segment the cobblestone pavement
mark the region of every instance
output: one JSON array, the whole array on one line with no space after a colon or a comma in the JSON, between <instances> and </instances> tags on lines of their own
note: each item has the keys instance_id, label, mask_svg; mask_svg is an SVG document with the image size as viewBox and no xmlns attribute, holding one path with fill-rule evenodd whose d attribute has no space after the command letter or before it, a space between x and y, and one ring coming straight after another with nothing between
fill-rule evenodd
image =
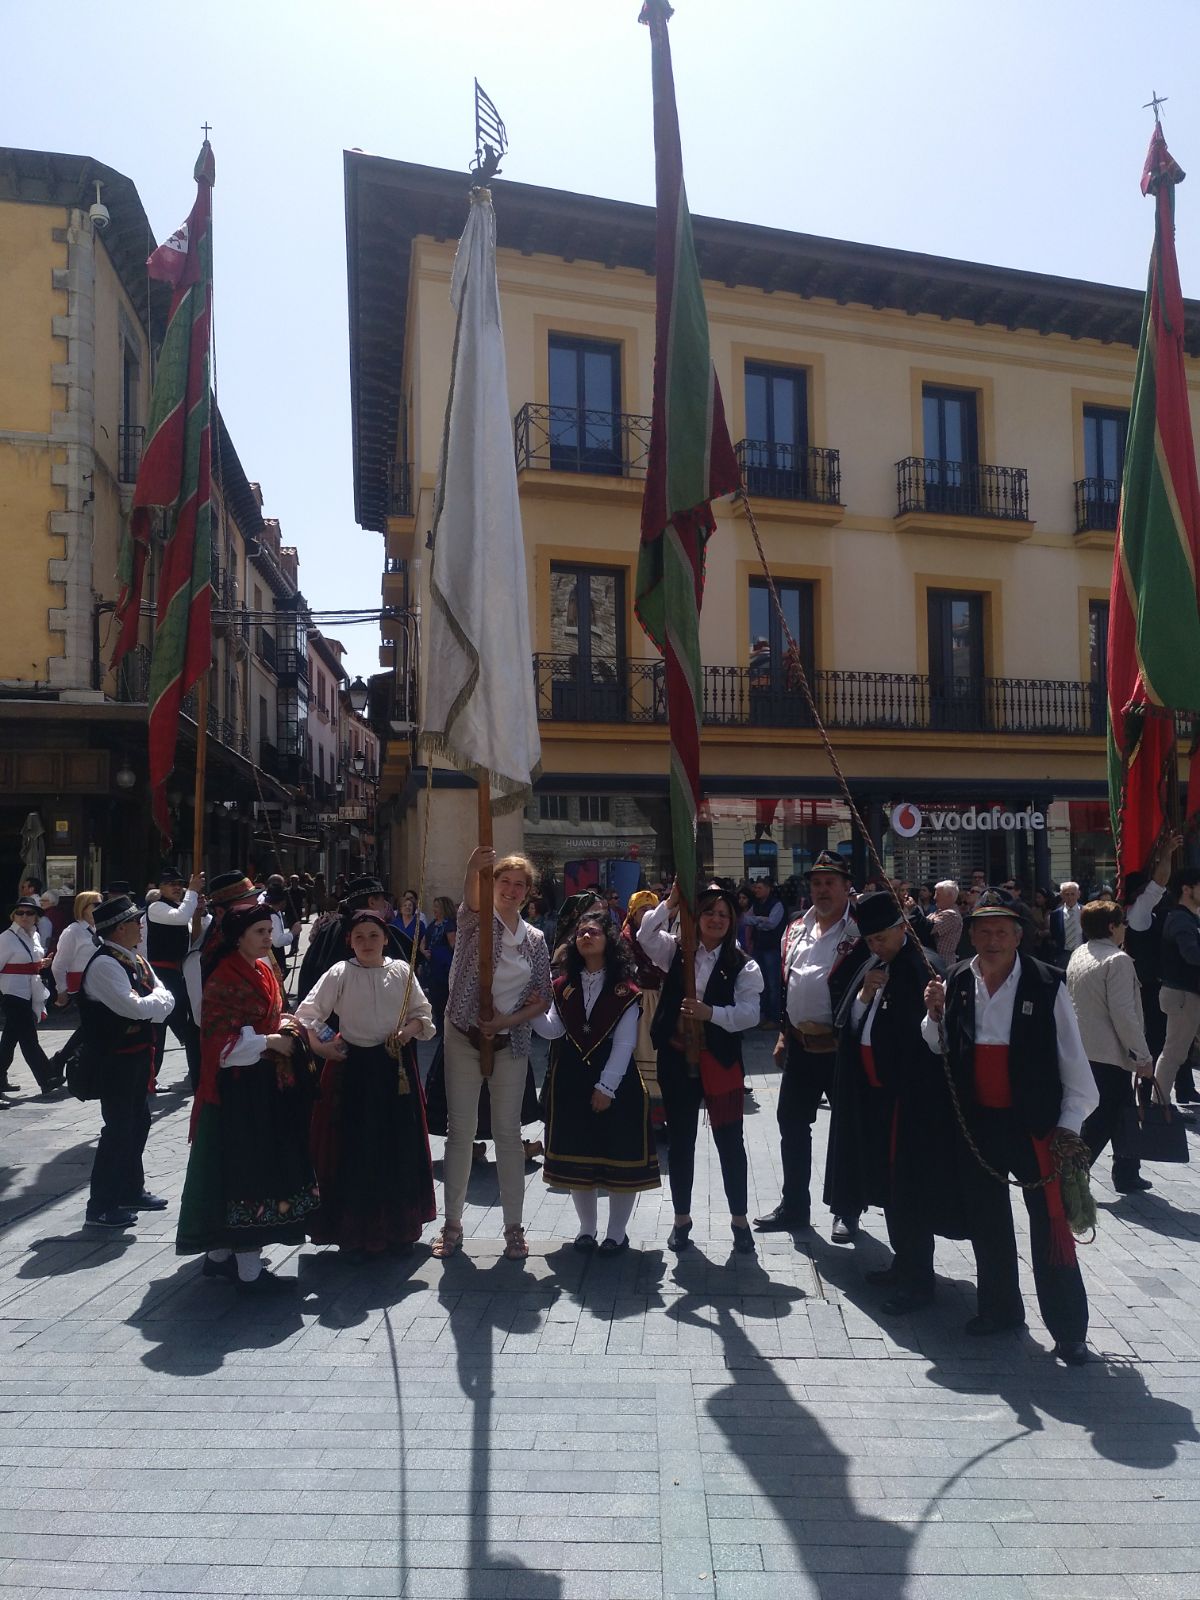
<instances>
[{"instance_id":1,"label":"cobblestone pavement","mask_svg":"<svg viewBox=\"0 0 1200 1600\"><path fill-rule=\"evenodd\" d=\"M494 1166L475 1170L470 1192L467 1250L444 1266L428 1257L350 1269L331 1251L270 1252L300 1282L297 1297L250 1305L173 1253L173 1229L186 1155L187 1098L169 1088L157 1097L146 1170L173 1206L123 1239L95 1238L82 1224L97 1118L94 1106L22 1095L0 1117L0 1598L115 1595L511 1597L534 1600L1120 1600L1200 1596L1193 1518L1200 1514L1200 1454L1192 1404L1200 1397L1198 1186L1190 1168L1156 1168L1152 1195L1119 1199L1100 1177L1100 1237L1084 1254L1098 1362L1080 1371L1056 1366L1029 1292L1030 1333L975 1343L960 1336L971 1307L969 1261L961 1245L938 1245L938 1304L908 1319L885 1323L861 1274L886 1258L878 1213L852 1249L830 1245L826 1226L799 1244L771 1235L754 1261L732 1256L716 1166L703 1131L697 1165L696 1249L678 1261L661 1248L671 1221L666 1197L642 1196L630 1229L635 1248L611 1263L573 1254L574 1209L528 1171L529 1263L502 1262ZM762 1033L751 1042L751 1209L777 1201L776 1081ZM169 1052L165 1084L185 1078L181 1051Z\"/></svg>"}]
</instances>

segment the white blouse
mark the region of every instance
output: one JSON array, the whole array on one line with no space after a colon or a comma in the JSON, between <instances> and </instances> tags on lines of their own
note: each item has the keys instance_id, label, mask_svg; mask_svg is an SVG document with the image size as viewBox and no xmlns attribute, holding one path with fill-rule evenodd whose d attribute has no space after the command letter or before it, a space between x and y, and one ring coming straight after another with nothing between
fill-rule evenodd
<instances>
[{"instance_id":1,"label":"white blouse","mask_svg":"<svg viewBox=\"0 0 1200 1600\"><path fill-rule=\"evenodd\" d=\"M296 1009L295 1016L301 1024L316 1031L333 1012L338 1015L341 1037L349 1044L368 1048L382 1043L399 1028L409 981L409 964L399 959L386 960L380 968L364 968L353 958L331 966ZM417 1037L427 1041L437 1036L431 1006L419 983L413 978L406 1020L420 1022Z\"/></svg>"},{"instance_id":2,"label":"white blouse","mask_svg":"<svg viewBox=\"0 0 1200 1600\"><path fill-rule=\"evenodd\" d=\"M637 1042L639 1006L632 1004L625 1010L613 1031L610 1054L596 1086L608 1098L613 1099L629 1065ZM551 1040L563 1037L567 1028L553 1002L545 1013L532 1019L532 1027L539 1036ZM580 974L585 1016L589 1019L598 997L604 988L607 975L604 971L593 973L585 970Z\"/></svg>"}]
</instances>

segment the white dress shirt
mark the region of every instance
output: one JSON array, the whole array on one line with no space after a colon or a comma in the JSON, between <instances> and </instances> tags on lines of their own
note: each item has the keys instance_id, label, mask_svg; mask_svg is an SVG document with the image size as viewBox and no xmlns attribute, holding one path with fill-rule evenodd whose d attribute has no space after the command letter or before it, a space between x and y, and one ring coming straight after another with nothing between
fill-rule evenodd
<instances>
[{"instance_id":1,"label":"white dress shirt","mask_svg":"<svg viewBox=\"0 0 1200 1600\"><path fill-rule=\"evenodd\" d=\"M213 920L211 913L206 912L201 920L199 930L192 940L188 955L184 959L182 971L194 1021L199 1027L202 1008L202 976L200 952L207 932Z\"/></svg>"},{"instance_id":2,"label":"white dress shirt","mask_svg":"<svg viewBox=\"0 0 1200 1600\"><path fill-rule=\"evenodd\" d=\"M1058 1064L1062 1090L1058 1126L1078 1134L1083 1122L1099 1103L1099 1095L1065 983L1058 986L1054 1006ZM1019 960L993 995L989 993L976 956L970 963L975 985L975 1043L982 1045L1010 1045L1013 1012L1020 973ZM928 1013L922 1023L922 1034L929 1048L940 1056L939 1025Z\"/></svg>"},{"instance_id":3,"label":"white dress shirt","mask_svg":"<svg viewBox=\"0 0 1200 1600\"><path fill-rule=\"evenodd\" d=\"M1070 907L1062 906L1064 935L1064 947L1068 953L1074 951L1082 942L1081 915L1081 907L1077 904Z\"/></svg>"},{"instance_id":4,"label":"white dress shirt","mask_svg":"<svg viewBox=\"0 0 1200 1600\"><path fill-rule=\"evenodd\" d=\"M12 925L0 932L0 969L9 964L28 964L35 961L40 963L45 954L41 939L35 931L19 931ZM0 993L30 1001L39 1017L44 1006L47 993L45 985L37 974L0 974Z\"/></svg>"},{"instance_id":5,"label":"white dress shirt","mask_svg":"<svg viewBox=\"0 0 1200 1600\"><path fill-rule=\"evenodd\" d=\"M100 942L91 925L81 918L69 924L60 937L52 964L52 973L57 990L61 994L71 991L70 977L81 974Z\"/></svg>"},{"instance_id":6,"label":"white dress shirt","mask_svg":"<svg viewBox=\"0 0 1200 1600\"><path fill-rule=\"evenodd\" d=\"M145 956L147 952L146 945L146 925L148 921L167 926L189 925L197 907L197 895L195 891L187 889L178 907L162 897L149 903L142 916L142 930L137 953Z\"/></svg>"},{"instance_id":7,"label":"white dress shirt","mask_svg":"<svg viewBox=\"0 0 1200 1600\"><path fill-rule=\"evenodd\" d=\"M498 918L500 930L494 925L494 938L498 930L500 941L500 954L493 971L492 986L493 1014L507 1015L517 1008L530 982L530 965L520 951L527 935L527 926L522 918L515 934Z\"/></svg>"},{"instance_id":8,"label":"white dress shirt","mask_svg":"<svg viewBox=\"0 0 1200 1600\"><path fill-rule=\"evenodd\" d=\"M1152 912L1166 892L1166 886L1151 879L1126 910L1125 921L1130 930L1138 933L1149 931L1152 925Z\"/></svg>"},{"instance_id":9,"label":"white dress shirt","mask_svg":"<svg viewBox=\"0 0 1200 1600\"><path fill-rule=\"evenodd\" d=\"M427 1041L437 1036L431 1006L419 983L413 977L409 994L410 967L401 959L386 959L380 968L364 968L354 959L337 963L329 969L296 1008L295 1015L300 1023L316 1032L333 1013L337 1014L341 1036L347 1043L366 1048L383 1043L400 1026L406 992L409 1002L405 1020L421 1024L417 1037Z\"/></svg>"},{"instance_id":10,"label":"white dress shirt","mask_svg":"<svg viewBox=\"0 0 1200 1600\"><path fill-rule=\"evenodd\" d=\"M114 954L114 959L94 961L89 967L82 986L86 996L118 1015L132 1019L153 1022L164 1022L174 1008L174 998L152 970L148 969L155 986L151 993L143 996L135 992L122 959L128 960L131 952L108 941L102 941L101 950Z\"/></svg>"},{"instance_id":11,"label":"white dress shirt","mask_svg":"<svg viewBox=\"0 0 1200 1600\"><path fill-rule=\"evenodd\" d=\"M632 1003L622 1014L611 1036L611 1047L608 1059L596 1085L609 1099L614 1097L633 1056L637 1041L640 1010L638 1005ZM585 1017L590 1018L597 999L604 989L607 977L605 970L594 973L583 970L580 975ZM552 1040L564 1037L567 1027L553 1002L545 1013L532 1020L533 1029L541 1037Z\"/></svg>"},{"instance_id":12,"label":"white dress shirt","mask_svg":"<svg viewBox=\"0 0 1200 1600\"><path fill-rule=\"evenodd\" d=\"M761 970L754 960L748 959L736 978L733 1005L712 1007L711 1023L734 1034L755 1026L759 1019L763 979ZM669 971L678 948L678 936L666 929L671 913L665 900L644 915L637 931L638 942L649 957L664 972ZM709 950L698 941L695 954L695 988L697 997L702 997L717 960L720 948Z\"/></svg>"},{"instance_id":13,"label":"white dress shirt","mask_svg":"<svg viewBox=\"0 0 1200 1600\"><path fill-rule=\"evenodd\" d=\"M785 985L785 1008L788 1019L794 1025L806 1021L832 1025L833 1018L828 979L837 959L840 945L854 943L858 937L857 927L849 910L824 933L819 929L815 907L788 925L783 942L783 970Z\"/></svg>"},{"instance_id":14,"label":"white dress shirt","mask_svg":"<svg viewBox=\"0 0 1200 1600\"><path fill-rule=\"evenodd\" d=\"M285 951L290 948L293 938L291 931L284 923L282 915L276 911L272 911L271 916L272 933L271 940L273 949L281 949Z\"/></svg>"}]
</instances>

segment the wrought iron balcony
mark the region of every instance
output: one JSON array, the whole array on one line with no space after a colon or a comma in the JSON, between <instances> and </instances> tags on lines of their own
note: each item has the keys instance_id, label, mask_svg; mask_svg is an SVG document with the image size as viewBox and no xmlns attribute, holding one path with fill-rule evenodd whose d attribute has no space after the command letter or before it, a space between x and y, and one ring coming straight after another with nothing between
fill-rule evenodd
<instances>
[{"instance_id":1,"label":"wrought iron balcony","mask_svg":"<svg viewBox=\"0 0 1200 1600\"><path fill-rule=\"evenodd\" d=\"M897 463L898 516L919 512L1010 521L1028 521L1028 479L1026 469L925 458L909 457Z\"/></svg>"},{"instance_id":2,"label":"wrought iron balcony","mask_svg":"<svg viewBox=\"0 0 1200 1600\"><path fill-rule=\"evenodd\" d=\"M135 484L145 436L144 426L121 424L118 431L118 481L123 484Z\"/></svg>"},{"instance_id":3,"label":"wrought iron balcony","mask_svg":"<svg viewBox=\"0 0 1200 1600\"><path fill-rule=\"evenodd\" d=\"M932 675L838 670L812 672L809 683L822 720L830 729L1077 736L1103 734L1106 714L1102 691L1093 682L1011 678L947 679ZM593 658L583 672L577 656L539 654L533 661L539 721L625 724L667 722L665 671L661 662ZM811 727L812 717L796 678L783 664L767 672L744 667L706 666L702 669L702 716L710 727Z\"/></svg>"},{"instance_id":4,"label":"wrought iron balcony","mask_svg":"<svg viewBox=\"0 0 1200 1600\"><path fill-rule=\"evenodd\" d=\"M307 659L304 653L291 649L281 649L276 654L276 672L280 688L293 687L301 683L307 684L309 679Z\"/></svg>"},{"instance_id":5,"label":"wrought iron balcony","mask_svg":"<svg viewBox=\"0 0 1200 1600\"><path fill-rule=\"evenodd\" d=\"M1086 478L1075 482L1076 533L1081 533L1089 531L1116 531L1121 489L1121 483L1119 479Z\"/></svg>"},{"instance_id":6,"label":"wrought iron balcony","mask_svg":"<svg viewBox=\"0 0 1200 1600\"><path fill-rule=\"evenodd\" d=\"M389 516L406 517L413 515L412 504L411 463L394 461L390 465L388 512Z\"/></svg>"},{"instance_id":7,"label":"wrought iron balcony","mask_svg":"<svg viewBox=\"0 0 1200 1600\"><path fill-rule=\"evenodd\" d=\"M150 673L150 651L146 645L137 645L123 658L116 671L116 700L125 704L144 704L148 702L148 692Z\"/></svg>"},{"instance_id":8,"label":"wrought iron balcony","mask_svg":"<svg viewBox=\"0 0 1200 1600\"><path fill-rule=\"evenodd\" d=\"M525 404L514 419L517 470L534 469L624 477L644 476L649 448L651 419L647 416L563 406Z\"/></svg>"},{"instance_id":9,"label":"wrought iron balcony","mask_svg":"<svg viewBox=\"0 0 1200 1600\"><path fill-rule=\"evenodd\" d=\"M762 440L742 439L735 448L747 494L764 498L784 499L829 505L841 505L840 456L839 450L814 447L803 448Z\"/></svg>"}]
</instances>

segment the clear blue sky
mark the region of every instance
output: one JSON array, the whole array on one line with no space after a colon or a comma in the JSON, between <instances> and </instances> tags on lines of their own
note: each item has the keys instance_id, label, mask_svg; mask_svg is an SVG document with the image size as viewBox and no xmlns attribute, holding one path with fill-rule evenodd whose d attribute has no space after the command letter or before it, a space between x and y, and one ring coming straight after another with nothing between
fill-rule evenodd
<instances>
[{"instance_id":1,"label":"clear blue sky","mask_svg":"<svg viewBox=\"0 0 1200 1600\"><path fill-rule=\"evenodd\" d=\"M245 467L300 554L303 591L315 607L352 607L378 603L381 541L355 527L351 475L342 152L345 147L465 171L473 150L472 78L477 74L505 117L512 146L504 176L645 203L653 200L648 34L635 24L640 0L344 0L336 6L304 0L211 0L197 7L67 1L50 10L11 0L0 8L9 70L0 109L0 143L93 155L133 179L160 240L187 216L202 121L213 124L219 393ZM1163 120L1174 156L1196 176L1180 190L1177 221L1184 292L1200 298L1200 0L891 0L677 0L672 35L689 198L695 212L1140 288L1144 280L1153 217L1137 186L1152 119L1141 107L1153 88L1170 97ZM365 626L344 631L353 671L375 668L374 633Z\"/></svg>"}]
</instances>

